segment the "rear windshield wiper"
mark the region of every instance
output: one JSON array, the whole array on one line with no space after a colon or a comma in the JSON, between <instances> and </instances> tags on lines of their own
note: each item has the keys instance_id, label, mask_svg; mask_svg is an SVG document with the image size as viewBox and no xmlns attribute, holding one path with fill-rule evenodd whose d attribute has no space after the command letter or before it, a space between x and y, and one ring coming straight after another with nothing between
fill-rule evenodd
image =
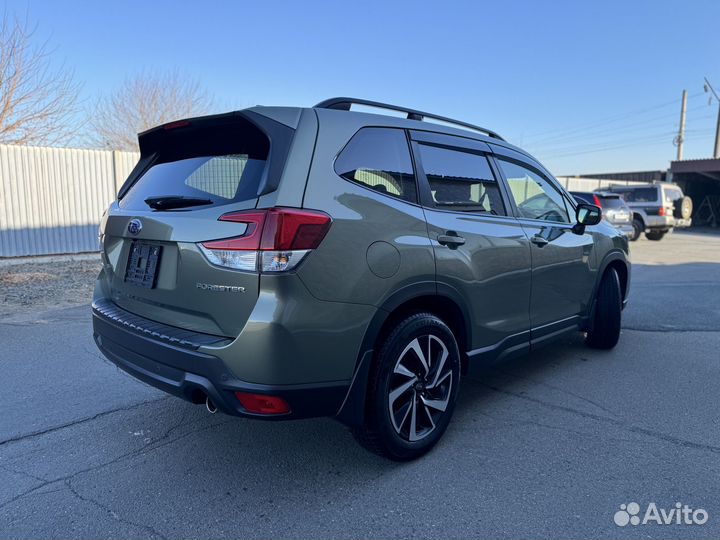
<instances>
[{"instance_id":1,"label":"rear windshield wiper","mask_svg":"<svg viewBox=\"0 0 720 540\"><path fill-rule=\"evenodd\" d=\"M143 201L154 210L165 210L213 204L212 200L205 198L178 196L158 196L156 197L148 197Z\"/></svg>"}]
</instances>

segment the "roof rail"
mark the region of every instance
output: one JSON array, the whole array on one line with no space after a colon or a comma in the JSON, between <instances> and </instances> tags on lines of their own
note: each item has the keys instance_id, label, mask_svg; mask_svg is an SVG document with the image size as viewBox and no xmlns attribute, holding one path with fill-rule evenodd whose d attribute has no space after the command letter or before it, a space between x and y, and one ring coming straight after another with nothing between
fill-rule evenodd
<instances>
[{"instance_id":1,"label":"roof rail","mask_svg":"<svg viewBox=\"0 0 720 540\"><path fill-rule=\"evenodd\" d=\"M499 140L504 140L500 135L495 132L485 128L457 120L413 109L368 100L346 97L335 97L323 101L315 105L314 108L332 109L350 111L352 104L361 105L400 112L407 114L407 119L423 121L425 118L429 118L450 124L481 132Z\"/></svg>"}]
</instances>

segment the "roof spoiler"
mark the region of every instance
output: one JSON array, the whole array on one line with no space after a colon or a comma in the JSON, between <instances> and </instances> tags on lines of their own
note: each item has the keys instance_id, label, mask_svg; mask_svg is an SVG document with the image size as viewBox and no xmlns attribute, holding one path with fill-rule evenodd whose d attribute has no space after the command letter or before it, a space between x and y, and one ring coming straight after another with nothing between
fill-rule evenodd
<instances>
[{"instance_id":1,"label":"roof spoiler","mask_svg":"<svg viewBox=\"0 0 720 540\"><path fill-rule=\"evenodd\" d=\"M141 157L137 164L123 185L119 189L118 198L122 198L137 180L153 162L158 152L176 152L181 150L177 141L181 141L193 151L187 154L207 152L207 156L226 151L232 154L232 148L224 146L233 144L232 139L216 142L206 137L192 141L188 146L188 137L193 137L193 131L221 128L227 129L244 124L260 130L267 138L270 144L269 167L258 189L258 196L277 190L295 130L272 119L250 110L245 110L218 114L177 120L146 130L138 135L138 139Z\"/></svg>"}]
</instances>

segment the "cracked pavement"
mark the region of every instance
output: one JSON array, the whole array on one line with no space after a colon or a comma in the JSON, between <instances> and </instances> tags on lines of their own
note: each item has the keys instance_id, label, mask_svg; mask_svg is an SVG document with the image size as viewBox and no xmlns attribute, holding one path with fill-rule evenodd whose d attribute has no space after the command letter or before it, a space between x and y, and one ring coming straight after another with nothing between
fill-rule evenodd
<instances>
[{"instance_id":1,"label":"cracked pavement","mask_svg":"<svg viewBox=\"0 0 720 540\"><path fill-rule=\"evenodd\" d=\"M0 322L0 371L3 383L0 412L0 538L224 538L228 537L337 538L598 537L703 538L720 536L720 505L717 498L717 480L720 475L720 426L717 403L720 387L720 235L675 233L658 242L640 241L632 244L633 270L630 305L624 313L623 336L613 352L587 349L578 336L487 370L478 380L463 380L460 400L451 427L431 455L407 465L389 462L360 450L344 427L329 418L291 422L262 422L208 414L205 409L167 396L132 379L101 358L92 341L88 306L74 307ZM612 517L621 504L633 501L671 509L676 501L707 510L710 518L705 525L616 527Z\"/></svg>"}]
</instances>

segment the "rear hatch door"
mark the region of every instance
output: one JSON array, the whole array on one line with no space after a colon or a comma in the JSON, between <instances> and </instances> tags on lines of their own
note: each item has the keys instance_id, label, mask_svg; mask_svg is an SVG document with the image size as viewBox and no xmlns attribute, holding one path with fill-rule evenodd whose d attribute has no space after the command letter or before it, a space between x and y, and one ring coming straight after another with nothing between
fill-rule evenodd
<instances>
[{"instance_id":1,"label":"rear hatch door","mask_svg":"<svg viewBox=\"0 0 720 540\"><path fill-rule=\"evenodd\" d=\"M600 200L605 218L611 223L616 225L627 224L631 222L631 211L622 198L618 195L599 195L598 198Z\"/></svg>"},{"instance_id":2,"label":"rear hatch door","mask_svg":"<svg viewBox=\"0 0 720 540\"><path fill-rule=\"evenodd\" d=\"M257 125L257 115L233 113L171 124L140 135L141 160L120 191L119 198L109 209L102 223L105 290L117 305L147 319L198 332L231 337L237 336L247 320L257 300L259 287L259 274L255 271L240 271L212 265L197 245L204 241L237 237L252 233L248 224L218 220L225 213L254 208L260 195L272 189L273 171L279 176L277 162L272 168L270 155L271 139L267 131ZM279 160L287 153L278 148L273 154ZM289 143L292 134L284 133L281 144Z\"/></svg>"}]
</instances>

